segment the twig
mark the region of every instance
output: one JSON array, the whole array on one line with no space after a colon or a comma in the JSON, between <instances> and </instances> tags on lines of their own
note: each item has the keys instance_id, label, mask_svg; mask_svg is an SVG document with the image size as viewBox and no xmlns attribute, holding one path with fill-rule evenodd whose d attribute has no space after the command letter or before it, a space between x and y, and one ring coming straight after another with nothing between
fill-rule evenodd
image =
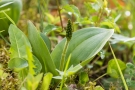
<instances>
[{"instance_id":1,"label":"twig","mask_svg":"<svg viewBox=\"0 0 135 90\"><path fill-rule=\"evenodd\" d=\"M92 73L93 74L95 74L107 68L107 65L104 66Z\"/></svg>"},{"instance_id":2,"label":"twig","mask_svg":"<svg viewBox=\"0 0 135 90\"><path fill-rule=\"evenodd\" d=\"M93 60L91 64L92 65L101 57L99 56L97 57L95 57L97 58Z\"/></svg>"},{"instance_id":3,"label":"twig","mask_svg":"<svg viewBox=\"0 0 135 90\"><path fill-rule=\"evenodd\" d=\"M96 79L92 82L95 82L106 75L108 74L106 73L100 76Z\"/></svg>"},{"instance_id":4,"label":"twig","mask_svg":"<svg viewBox=\"0 0 135 90\"><path fill-rule=\"evenodd\" d=\"M63 33L64 29L62 19L60 11L61 10L59 4L58 0L56 0L57 4L57 7L60 19L62 30Z\"/></svg>"}]
</instances>

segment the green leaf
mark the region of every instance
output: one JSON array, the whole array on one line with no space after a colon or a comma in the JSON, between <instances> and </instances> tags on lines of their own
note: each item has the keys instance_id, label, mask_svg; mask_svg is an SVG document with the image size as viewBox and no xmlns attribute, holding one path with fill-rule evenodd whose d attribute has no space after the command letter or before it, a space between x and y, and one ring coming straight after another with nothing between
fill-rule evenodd
<instances>
[{"instance_id":1,"label":"green leaf","mask_svg":"<svg viewBox=\"0 0 135 90\"><path fill-rule=\"evenodd\" d=\"M16 70L19 62L19 65L22 66L26 65L26 63L28 60L29 67L29 73L34 74L34 76L36 72L39 72L41 68L38 68L42 66L40 66L36 67L34 63L35 62L37 62L38 65L40 65L37 60L38 59L33 59L32 50L31 51L31 46L27 38L23 32L14 25L10 25L9 30L9 36L11 44L10 51L11 53L10 58L11 60L9 62L9 67L10 67L13 69L15 67ZM26 62L23 61L25 60L19 59L18 60L18 61L15 59L13 58L25 58L23 59L27 60ZM14 63L14 64L15 65L11 67L11 64ZM18 66L18 70L20 70L20 67L19 68ZM23 67L22 68L22 69L26 67L27 66ZM37 70L39 71L34 71ZM22 61L19 61L20 60ZM21 64L22 62L22 65Z\"/></svg>"},{"instance_id":2,"label":"green leaf","mask_svg":"<svg viewBox=\"0 0 135 90\"><path fill-rule=\"evenodd\" d=\"M85 64L89 63L90 59L98 53L103 47L112 35L113 34L113 30L111 29L106 29L100 28L93 27L89 28L85 28L77 31L73 33L73 36L70 42L69 43L69 44L65 58L65 60L68 60L68 58L70 54L72 55L71 58L70 62L69 67L72 65L77 65L82 61L86 60L87 61L83 62L82 66L87 65ZM52 58L54 61L57 68L59 68L60 64L60 63L62 52L66 39L63 39L55 48L52 52L51 54Z\"/></svg>"},{"instance_id":3,"label":"green leaf","mask_svg":"<svg viewBox=\"0 0 135 90\"><path fill-rule=\"evenodd\" d=\"M42 68L42 66L39 60L33 55L34 63L34 64L36 68L34 68L34 70L37 76L38 73L39 74Z\"/></svg>"},{"instance_id":4,"label":"green leaf","mask_svg":"<svg viewBox=\"0 0 135 90\"><path fill-rule=\"evenodd\" d=\"M14 69L15 71L19 71L27 67L28 67L28 63L26 59L22 58L15 58L11 59L8 63L8 66L10 69Z\"/></svg>"},{"instance_id":5,"label":"green leaf","mask_svg":"<svg viewBox=\"0 0 135 90\"><path fill-rule=\"evenodd\" d=\"M74 68L73 65L66 71L64 72L57 69L56 69L59 73L60 76L56 76L52 78L58 79L62 79L64 74L64 77L68 77L72 75L73 75L83 67L79 64L78 65L77 64Z\"/></svg>"},{"instance_id":6,"label":"green leaf","mask_svg":"<svg viewBox=\"0 0 135 90\"><path fill-rule=\"evenodd\" d=\"M41 37L39 33L33 24L29 21L28 24L28 35L30 42L32 46L33 53L40 61L42 65L42 69L44 73L49 72L50 72L54 75L57 75L58 73L57 74L55 66L54 62L53 62L48 49L45 43Z\"/></svg>"},{"instance_id":7,"label":"green leaf","mask_svg":"<svg viewBox=\"0 0 135 90\"><path fill-rule=\"evenodd\" d=\"M56 26L52 24L49 24L44 28L43 33L46 33L44 34L51 32L52 30L56 30L58 28Z\"/></svg>"},{"instance_id":8,"label":"green leaf","mask_svg":"<svg viewBox=\"0 0 135 90\"><path fill-rule=\"evenodd\" d=\"M119 20L122 15L121 14L117 15L117 16L114 20L115 23Z\"/></svg>"},{"instance_id":9,"label":"green leaf","mask_svg":"<svg viewBox=\"0 0 135 90\"><path fill-rule=\"evenodd\" d=\"M129 62L129 63L126 64L127 68L134 70L135 69L135 65Z\"/></svg>"},{"instance_id":10,"label":"green leaf","mask_svg":"<svg viewBox=\"0 0 135 90\"><path fill-rule=\"evenodd\" d=\"M31 50L31 46L27 38L23 32L15 26L11 24L9 28L9 37L11 44L10 50L11 56L10 54L10 59L15 58L23 58L27 59L26 47L30 48Z\"/></svg>"},{"instance_id":11,"label":"green leaf","mask_svg":"<svg viewBox=\"0 0 135 90\"><path fill-rule=\"evenodd\" d=\"M3 11L3 12L7 19L8 18L12 24L16 25L14 21Z\"/></svg>"},{"instance_id":12,"label":"green leaf","mask_svg":"<svg viewBox=\"0 0 135 90\"><path fill-rule=\"evenodd\" d=\"M93 9L96 11L98 11L102 6L103 5L98 2L94 2L96 3L91 3L92 10Z\"/></svg>"},{"instance_id":13,"label":"green leaf","mask_svg":"<svg viewBox=\"0 0 135 90\"><path fill-rule=\"evenodd\" d=\"M2 35L7 35L8 33L8 29L11 23L9 19L3 14L5 13L2 13L4 11L16 24L18 20L19 19L22 8L22 1L20 0L3 0L1 1L0 2L0 15L1 13L0 17L1 18L0 21L0 32L1 30L5 30L6 31L2 32Z\"/></svg>"},{"instance_id":14,"label":"green leaf","mask_svg":"<svg viewBox=\"0 0 135 90\"><path fill-rule=\"evenodd\" d=\"M86 8L88 13L95 13L97 11L93 8L92 7L92 6L90 2L84 2L84 4ZM98 6L97 5L97 7L98 7Z\"/></svg>"},{"instance_id":15,"label":"green leaf","mask_svg":"<svg viewBox=\"0 0 135 90\"><path fill-rule=\"evenodd\" d=\"M111 43L116 44L114 43L125 42L123 43L128 42L135 42L135 37L129 38L131 37L127 37L119 34L114 33L116 34L113 34L111 41Z\"/></svg>"},{"instance_id":16,"label":"green leaf","mask_svg":"<svg viewBox=\"0 0 135 90\"><path fill-rule=\"evenodd\" d=\"M33 75L35 75L36 74L34 70L34 68L36 68L34 64L34 61L33 56L30 49L27 47L26 46L26 51L28 52L26 52L28 57L29 69L29 73Z\"/></svg>"},{"instance_id":17,"label":"green leaf","mask_svg":"<svg viewBox=\"0 0 135 90\"><path fill-rule=\"evenodd\" d=\"M91 23L90 19L87 17L81 18L83 17L79 18L77 22L74 23L78 24L79 22L79 26L81 23L83 25L87 25Z\"/></svg>"},{"instance_id":18,"label":"green leaf","mask_svg":"<svg viewBox=\"0 0 135 90\"><path fill-rule=\"evenodd\" d=\"M41 90L48 90L49 88L49 86L51 82L53 75L50 73L48 73L44 76L42 86L41 85Z\"/></svg>"},{"instance_id":19,"label":"green leaf","mask_svg":"<svg viewBox=\"0 0 135 90\"><path fill-rule=\"evenodd\" d=\"M28 60L26 51L26 47L27 47L31 48L30 44L28 40L22 31L15 26L14 25L10 25L9 30L9 38L11 43L10 50L10 54L11 52L10 56L10 60L12 61L9 61L9 65L11 65L11 63L14 63L14 66L16 66L19 64L15 62L20 62L20 66L21 66L21 63L23 67L25 64L25 62L21 60L22 61L11 60L14 58L23 58L27 60ZM26 77L27 73L25 72L28 72L27 69L23 68L24 69L20 69L20 67L18 69L17 67L14 69L20 70L19 74L22 79L24 79Z\"/></svg>"},{"instance_id":20,"label":"green leaf","mask_svg":"<svg viewBox=\"0 0 135 90\"><path fill-rule=\"evenodd\" d=\"M105 21L100 24L102 26L100 27L105 27L111 29L113 29L114 27L115 32L121 33L119 32L121 32L118 26L115 22L109 21Z\"/></svg>"},{"instance_id":21,"label":"green leaf","mask_svg":"<svg viewBox=\"0 0 135 90\"><path fill-rule=\"evenodd\" d=\"M50 40L44 33L40 33L40 35L44 41L46 45L47 46L49 51L51 51L51 44Z\"/></svg>"},{"instance_id":22,"label":"green leaf","mask_svg":"<svg viewBox=\"0 0 135 90\"><path fill-rule=\"evenodd\" d=\"M97 86L93 89L96 90L104 90L101 86Z\"/></svg>"},{"instance_id":23,"label":"green leaf","mask_svg":"<svg viewBox=\"0 0 135 90\"><path fill-rule=\"evenodd\" d=\"M132 78L135 76L135 71L134 73L135 67L135 65L129 62L129 63L126 64L126 68L125 73L129 75L131 79Z\"/></svg>"},{"instance_id":24,"label":"green leaf","mask_svg":"<svg viewBox=\"0 0 135 90\"><path fill-rule=\"evenodd\" d=\"M103 4L103 1L102 0L98 0L93 3L88 2L86 3L85 4L89 11L93 12L98 11L102 8Z\"/></svg>"},{"instance_id":25,"label":"green leaf","mask_svg":"<svg viewBox=\"0 0 135 90\"><path fill-rule=\"evenodd\" d=\"M69 90L71 89L67 87L63 87L62 90Z\"/></svg>"},{"instance_id":26,"label":"green leaf","mask_svg":"<svg viewBox=\"0 0 135 90\"><path fill-rule=\"evenodd\" d=\"M73 75L83 67L79 64L73 67L73 64L66 72L67 76L69 76Z\"/></svg>"},{"instance_id":27,"label":"green leaf","mask_svg":"<svg viewBox=\"0 0 135 90\"><path fill-rule=\"evenodd\" d=\"M34 76L30 74L29 73L26 80L27 90L36 90L36 89L38 86L40 81L41 81L43 74L42 73L40 74L36 75L38 76Z\"/></svg>"},{"instance_id":28,"label":"green leaf","mask_svg":"<svg viewBox=\"0 0 135 90\"><path fill-rule=\"evenodd\" d=\"M110 60L108 63L107 72L111 77L115 78L119 78L120 74L119 76L119 73L116 63L114 59ZM126 64L122 61L118 59L117 60L119 64L120 68L122 71L126 69Z\"/></svg>"},{"instance_id":29,"label":"green leaf","mask_svg":"<svg viewBox=\"0 0 135 90\"><path fill-rule=\"evenodd\" d=\"M80 84L84 84L85 85L89 80L88 74L85 72L81 72L79 76L79 80Z\"/></svg>"},{"instance_id":30,"label":"green leaf","mask_svg":"<svg viewBox=\"0 0 135 90\"><path fill-rule=\"evenodd\" d=\"M97 22L98 18L98 16L92 16L91 18L93 22Z\"/></svg>"},{"instance_id":31,"label":"green leaf","mask_svg":"<svg viewBox=\"0 0 135 90\"><path fill-rule=\"evenodd\" d=\"M73 13L76 17L80 17L80 13L78 8L76 6L72 5L64 5L63 8L65 11Z\"/></svg>"}]
</instances>

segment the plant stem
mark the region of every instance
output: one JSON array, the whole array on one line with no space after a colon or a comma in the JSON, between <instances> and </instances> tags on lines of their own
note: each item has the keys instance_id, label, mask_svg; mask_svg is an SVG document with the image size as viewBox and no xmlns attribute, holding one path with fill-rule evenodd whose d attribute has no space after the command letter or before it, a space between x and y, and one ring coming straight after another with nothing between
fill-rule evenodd
<instances>
[{"instance_id":1,"label":"plant stem","mask_svg":"<svg viewBox=\"0 0 135 90\"><path fill-rule=\"evenodd\" d=\"M126 90L128 90L128 87L126 83L125 79L121 70L118 62L112 48L110 44L109 42L109 44L110 48L112 53L117 66L119 72L121 77Z\"/></svg>"},{"instance_id":2,"label":"plant stem","mask_svg":"<svg viewBox=\"0 0 135 90\"><path fill-rule=\"evenodd\" d=\"M68 60L66 64L65 71L64 69L64 74L62 80L60 88L60 90L62 90L63 85L66 77L65 76L66 72L68 68L71 57L71 53L68 58Z\"/></svg>"},{"instance_id":3,"label":"plant stem","mask_svg":"<svg viewBox=\"0 0 135 90\"><path fill-rule=\"evenodd\" d=\"M10 45L11 44L7 41L9 40L6 40L6 39L1 33L0 31L0 37L8 44L6 45Z\"/></svg>"},{"instance_id":4,"label":"plant stem","mask_svg":"<svg viewBox=\"0 0 135 90\"><path fill-rule=\"evenodd\" d=\"M60 70L63 71L65 61L65 57L68 45L69 41L70 40L66 40L66 41L62 54L60 65Z\"/></svg>"},{"instance_id":5,"label":"plant stem","mask_svg":"<svg viewBox=\"0 0 135 90\"><path fill-rule=\"evenodd\" d=\"M93 72L92 75L95 74L96 74L103 70L107 68L107 65L103 66L99 69Z\"/></svg>"},{"instance_id":6,"label":"plant stem","mask_svg":"<svg viewBox=\"0 0 135 90\"><path fill-rule=\"evenodd\" d=\"M64 30L62 19L60 11L60 7L59 2L60 1L56 0L57 4L57 7L60 19L62 30L63 32Z\"/></svg>"},{"instance_id":7,"label":"plant stem","mask_svg":"<svg viewBox=\"0 0 135 90\"><path fill-rule=\"evenodd\" d=\"M96 79L92 82L95 82L106 75L108 74L106 73L100 76Z\"/></svg>"},{"instance_id":8,"label":"plant stem","mask_svg":"<svg viewBox=\"0 0 135 90\"><path fill-rule=\"evenodd\" d=\"M60 88L60 90L62 90L62 89L64 82L65 78L64 80L65 77L63 76Z\"/></svg>"},{"instance_id":9,"label":"plant stem","mask_svg":"<svg viewBox=\"0 0 135 90\"><path fill-rule=\"evenodd\" d=\"M2 11L5 16L12 22L12 24L16 26L15 22L4 12L6 11Z\"/></svg>"}]
</instances>

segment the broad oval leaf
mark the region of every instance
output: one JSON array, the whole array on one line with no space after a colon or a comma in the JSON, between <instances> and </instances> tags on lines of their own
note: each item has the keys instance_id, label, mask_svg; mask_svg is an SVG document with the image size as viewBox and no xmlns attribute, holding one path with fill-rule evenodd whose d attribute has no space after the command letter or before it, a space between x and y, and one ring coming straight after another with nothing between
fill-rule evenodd
<instances>
[{"instance_id":1,"label":"broad oval leaf","mask_svg":"<svg viewBox=\"0 0 135 90\"><path fill-rule=\"evenodd\" d=\"M28 24L28 37L30 41L32 47L33 53L40 61L42 65L42 70L44 73L49 72L50 72L54 75L55 75L59 74L56 72L56 68L54 62L53 62L46 44L40 35L41 34L37 31L36 27L32 24L33 23L29 21Z\"/></svg>"},{"instance_id":2,"label":"broad oval leaf","mask_svg":"<svg viewBox=\"0 0 135 90\"><path fill-rule=\"evenodd\" d=\"M80 17L81 16L79 10L76 6L72 5L67 5L69 4L65 5L64 4L63 8L65 11L73 13L76 17Z\"/></svg>"},{"instance_id":3,"label":"broad oval leaf","mask_svg":"<svg viewBox=\"0 0 135 90\"><path fill-rule=\"evenodd\" d=\"M57 27L56 26L52 24L48 24L43 30L43 33L47 34L48 33L52 31L57 29Z\"/></svg>"},{"instance_id":4,"label":"broad oval leaf","mask_svg":"<svg viewBox=\"0 0 135 90\"><path fill-rule=\"evenodd\" d=\"M9 28L9 38L11 43L10 50L10 54L11 52L10 57L10 61L9 62L8 67L13 68L9 65L11 65L10 63L14 63L13 65L16 66L19 64L17 63L15 63L17 61L11 60L14 58L23 58L27 60L29 60L27 58L26 47L31 48L30 44L28 40L22 31L16 27L16 26L11 24ZM27 68L23 68L25 69L20 69L19 76L22 77L23 80L27 75L27 71L28 72ZM25 62L21 63L20 63L20 67L22 64L23 66ZM22 60L18 61L17 62L23 62L22 61ZM19 69L18 70L19 72Z\"/></svg>"},{"instance_id":5,"label":"broad oval leaf","mask_svg":"<svg viewBox=\"0 0 135 90\"><path fill-rule=\"evenodd\" d=\"M19 71L27 67L28 67L28 63L26 59L22 58L15 58L11 59L8 63L8 66L10 69L14 69L15 71Z\"/></svg>"},{"instance_id":6,"label":"broad oval leaf","mask_svg":"<svg viewBox=\"0 0 135 90\"><path fill-rule=\"evenodd\" d=\"M81 72L79 76L79 80L80 84L84 84L84 85L89 81L89 77L87 73L85 72Z\"/></svg>"},{"instance_id":7,"label":"broad oval leaf","mask_svg":"<svg viewBox=\"0 0 135 90\"><path fill-rule=\"evenodd\" d=\"M72 65L76 65L80 63L80 62L91 58L99 52L103 47L112 35L114 31L112 29L108 29L93 27L89 28L85 28L77 31L73 33L73 36L70 42L69 43L69 44L66 54L65 60L67 60L70 54L72 55L70 62L69 67ZM61 57L63 49L66 39L65 39L61 41L55 48L51 54L52 58L54 61L57 68L59 68L60 64Z\"/></svg>"},{"instance_id":8,"label":"broad oval leaf","mask_svg":"<svg viewBox=\"0 0 135 90\"><path fill-rule=\"evenodd\" d=\"M115 78L119 78L120 74L119 73L118 68L116 64L115 59L113 59L108 62L107 72L111 77ZM124 71L122 70L126 69L126 64L122 61L118 59L117 60L121 70Z\"/></svg>"},{"instance_id":9,"label":"broad oval leaf","mask_svg":"<svg viewBox=\"0 0 135 90\"><path fill-rule=\"evenodd\" d=\"M23 58L27 59L26 47L30 48L31 50L31 46L27 38L23 32L18 28L15 26L11 24L9 28L9 36L11 44L10 50L11 54L10 56L11 60L13 58Z\"/></svg>"},{"instance_id":10,"label":"broad oval leaf","mask_svg":"<svg viewBox=\"0 0 135 90\"><path fill-rule=\"evenodd\" d=\"M31 71L33 71L34 74L35 72L37 73L40 72L41 69L42 67L41 66L37 66L35 67L35 65L42 65L38 62L38 60L34 57L34 60L33 59L31 59L33 56L32 56L32 50L31 50L31 46L27 38L25 35L20 29L17 28L15 25L10 25L10 27L9 27L9 38L10 38L10 42L11 42L10 52L11 52L10 57L11 60L9 61L9 67L10 67L11 63L14 63L14 66L17 66L19 62L22 62L22 67L24 65L25 62L22 62L22 60L21 59L18 59L18 60L21 60L21 61L16 61L16 59L14 60L14 58L23 58L28 61L28 64L29 64L29 71L32 74ZM20 66L21 66L21 63L20 63ZM15 62L18 62L18 63ZM36 64L33 64L36 63ZM34 69L36 69L34 70ZM31 56L31 57L30 57ZM13 60L12 60L13 59ZM30 69L31 69L31 70Z\"/></svg>"}]
</instances>

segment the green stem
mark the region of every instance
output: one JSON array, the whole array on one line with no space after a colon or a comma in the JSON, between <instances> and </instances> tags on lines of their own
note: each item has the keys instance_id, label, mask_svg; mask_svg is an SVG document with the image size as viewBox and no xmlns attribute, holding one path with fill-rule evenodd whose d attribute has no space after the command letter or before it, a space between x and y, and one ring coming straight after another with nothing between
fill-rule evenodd
<instances>
[{"instance_id":1,"label":"green stem","mask_svg":"<svg viewBox=\"0 0 135 90\"><path fill-rule=\"evenodd\" d=\"M70 54L67 62L66 65L64 72L64 73L61 84L60 89L61 90L62 90L63 85L66 77L65 76L66 72L68 68L71 57L71 54Z\"/></svg>"},{"instance_id":2,"label":"green stem","mask_svg":"<svg viewBox=\"0 0 135 90\"><path fill-rule=\"evenodd\" d=\"M12 23L13 24L16 26L15 22L4 12L6 11L2 11L4 14Z\"/></svg>"},{"instance_id":3,"label":"green stem","mask_svg":"<svg viewBox=\"0 0 135 90\"><path fill-rule=\"evenodd\" d=\"M60 20L62 31L65 31L62 29L64 29L62 21L61 13L60 12L60 7L59 2L60 1L56 0L57 2L57 6L60 19Z\"/></svg>"},{"instance_id":4,"label":"green stem","mask_svg":"<svg viewBox=\"0 0 135 90\"><path fill-rule=\"evenodd\" d=\"M62 30L63 32L64 30L62 19L60 11L60 8L58 0L56 0L57 4L58 11L60 19Z\"/></svg>"},{"instance_id":5,"label":"green stem","mask_svg":"<svg viewBox=\"0 0 135 90\"><path fill-rule=\"evenodd\" d=\"M109 44L110 48L112 53L117 66L119 72L121 77L126 90L128 90L128 87L126 83L125 79L121 70L118 62L112 48L110 44L109 42Z\"/></svg>"},{"instance_id":6,"label":"green stem","mask_svg":"<svg viewBox=\"0 0 135 90\"><path fill-rule=\"evenodd\" d=\"M60 90L62 90L62 89L64 82L65 78L64 80L65 77L63 76L60 88Z\"/></svg>"},{"instance_id":7,"label":"green stem","mask_svg":"<svg viewBox=\"0 0 135 90\"><path fill-rule=\"evenodd\" d=\"M95 82L106 75L108 74L106 73L100 76L96 79L92 82Z\"/></svg>"},{"instance_id":8,"label":"green stem","mask_svg":"<svg viewBox=\"0 0 135 90\"><path fill-rule=\"evenodd\" d=\"M6 39L0 32L0 37L8 44L6 45L10 45L10 43L9 43L7 39L6 41Z\"/></svg>"},{"instance_id":9,"label":"green stem","mask_svg":"<svg viewBox=\"0 0 135 90\"><path fill-rule=\"evenodd\" d=\"M62 55L60 65L60 70L63 71L65 61L65 57L68 45L69 41L67 39L62 53Z\"/></svg>"}]
</instances>

